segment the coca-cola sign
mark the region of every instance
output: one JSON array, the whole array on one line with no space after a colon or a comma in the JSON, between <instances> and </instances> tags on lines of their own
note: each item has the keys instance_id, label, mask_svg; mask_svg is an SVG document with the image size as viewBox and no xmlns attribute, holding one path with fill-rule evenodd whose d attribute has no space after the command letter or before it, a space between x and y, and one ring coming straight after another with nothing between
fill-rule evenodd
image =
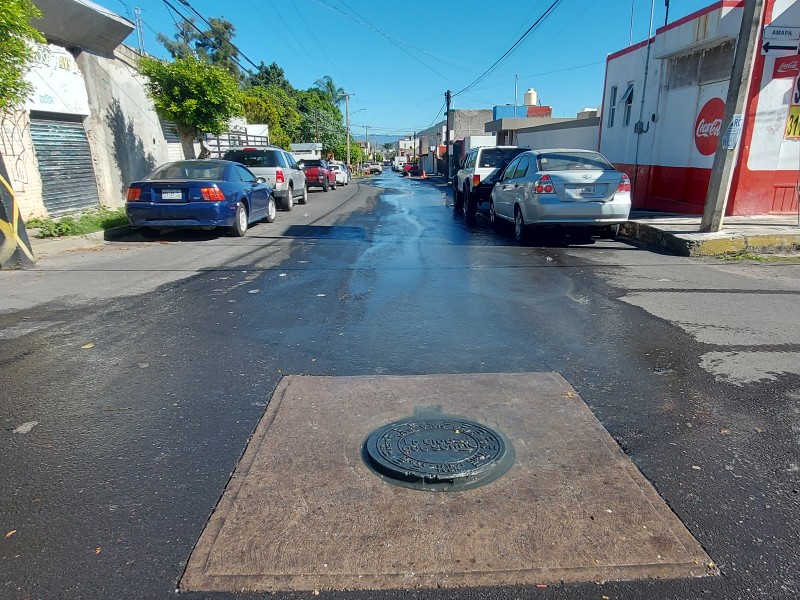
<instances>
[{"instance_id":1,"label":"coca-cola sign","mask_svg":"<svg viewBox=\"0 0 800 600\"><path fill-rule=\"evenodd\" d=\"M694 137L696 147L700 153L707 156L715 153L718 145L719 138L721 134L722 122L724 116L725 104L722 99L714 97L707 101L700 111L696 120Z\"/></svg>"},{"instance_id":2,"label":"coca-cola sign","mask_svg":"<svg viewBox=\"0 0 800 600\"><path fill-rule=\"evenodd\" d=\"M782 78L789 78L796 77L800 72L800 55L791 55L793 56L780 57L776 59L773 69L773 79Z\"/></svg>"}]
</instances>

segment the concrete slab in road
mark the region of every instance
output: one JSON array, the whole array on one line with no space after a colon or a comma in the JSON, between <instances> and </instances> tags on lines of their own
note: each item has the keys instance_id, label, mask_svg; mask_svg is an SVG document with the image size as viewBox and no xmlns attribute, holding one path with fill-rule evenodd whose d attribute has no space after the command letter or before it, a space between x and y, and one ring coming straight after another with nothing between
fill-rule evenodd
<instances>
[{"instance_id":1,"label":"concrete slab in road","mask_svg":"<svg viewBox=\"0 0 800 600\"><path fill-rule=\"evenodd\" d=\"M717 573L709 557L621 450L568 383L556 372L396 377L287 377L282 381L190 559L179 587L191 591L280 591L330 589L387 589L532 584L629 579L697 577ZM430 407L486 425L502 433L515 449L515 463L502 477L482 487L460 492L428 492L392 485L374 474L362 462L360 448L367 436L376 428Z\"/></svg>"}]
</instances>

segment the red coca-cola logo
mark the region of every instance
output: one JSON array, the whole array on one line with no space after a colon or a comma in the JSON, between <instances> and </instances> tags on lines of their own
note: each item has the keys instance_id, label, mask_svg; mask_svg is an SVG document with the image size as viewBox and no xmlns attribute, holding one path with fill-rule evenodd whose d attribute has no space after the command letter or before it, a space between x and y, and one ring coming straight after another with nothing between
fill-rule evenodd
<instances>
[{"instance_id":1,"label":"red coca-cola logo","mask_svg":"<svg viewBox=\"0 0 800 600\"><path fill-rule=\"evenodd\" d=\"M785 78L794 77L800 74L800 56L794 55L792 56L784 57L780 57L775 60L775 64L773 70L773 78Z\"/></svg>"},{"instance_id":2,"label":"red coca-cola logo","mask_svg":"<svg viewBox=\"0 0 800 600\"><path fill-rule=\"evenodd\" d=\"M719 137L721 135L722 121L724 116L725 104L721 98L712 98L702 107L695 123L695 145L700 153L707 156L715 153L717 148Z\"/></svg>"}]
</instances>

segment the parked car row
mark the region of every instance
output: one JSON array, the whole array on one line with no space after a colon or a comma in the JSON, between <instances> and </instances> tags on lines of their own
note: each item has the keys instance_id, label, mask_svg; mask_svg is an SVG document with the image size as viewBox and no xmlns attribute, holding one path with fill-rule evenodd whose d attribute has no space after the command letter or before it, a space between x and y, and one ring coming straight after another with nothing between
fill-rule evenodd
<instances>
[{"instance_id":1,"label":"parked car row","mask_svg":"<svg viewBox=\"0 0 800 600\"><path fill-rule=\"evenodd\" d=\"M523 243L534 227L555 226L602 227L612 236L618 233L620 225L628 220L631 207L631 182L627 175L619 171L599 152L580 149L551 149L531 150L526 148L497 146L476 148L468 153L453 179L454 205L456 210L462 210L467 217L474 217L481 203L489 203L489 218L493 225L503 220L513 222L515 239Z\"/></svg>"},{"instance_id":2,"label":"parked car row","mask_svg":"<svg viewBox=\"0 0 800 600\"><path fill-rule=\"evenodd\" d=\"M346 166L317 159L296 160L292 154L278 148L236 148L227 152L222 159L202 159L176 161L159 166L143 180L131 183L127 190L126 214L131 225L145 235L152 235L163 229L184 228L227 228L232 235L244 236L250 224L262 220L275 222L278 199L283 210L291 210L295 201L306 205L309 187L321 186L325 192L331 187L335 189L338 181L347 186L350 180L350 173Z\"/></svg>"}]
</instances>

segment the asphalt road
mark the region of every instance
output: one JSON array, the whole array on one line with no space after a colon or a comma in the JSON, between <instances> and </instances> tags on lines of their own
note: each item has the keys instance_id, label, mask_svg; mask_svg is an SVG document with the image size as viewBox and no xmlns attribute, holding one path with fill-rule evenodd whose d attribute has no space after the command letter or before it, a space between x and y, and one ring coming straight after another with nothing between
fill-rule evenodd
<instances>
[{"instance_id":1,"label":"asphalt road","mask_svg":"<svg viewBox=\"0 0 800 600\"><path fill-rule=\"evenodd\" d=\"M275 224L258 224L242 240L210 233L172 233L152 242L133 236L90 251L66 252L43 261L31 271L0 272L0 584L1 598L227 598L226 594L176 594L187 559L283 374L340 375L557 371L563 375L721 569L721 576L689 580L592 583L551 587L320 593L329 598L623 598L682 599L796 598L800 592L800 344L797 340L800 265L727 264L665 256L620 241L555 238L542 247L517 247L509 230L494 233L482 215L472 224L453 212L447 186L388 173L364 183L310 194L309 203L279 214Z\"/></svg>"}]
</instances>

